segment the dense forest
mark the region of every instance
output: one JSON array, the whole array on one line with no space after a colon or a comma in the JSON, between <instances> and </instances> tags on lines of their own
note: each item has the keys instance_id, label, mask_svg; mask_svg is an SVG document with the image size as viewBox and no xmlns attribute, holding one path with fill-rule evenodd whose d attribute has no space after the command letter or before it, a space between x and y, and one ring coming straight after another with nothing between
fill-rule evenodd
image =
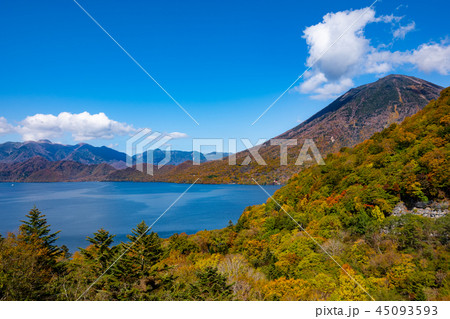
<instances>
[{"instance_id":1,"label":"dense forest","mask_svg":"<svg viewBox=\"0 0 450 319\"><path fill-rule=\"evenodd\" d=\"M65 247L56 246L57 233L51 230L42 213L36 207L30 211L16 234L10 233L0 239L0 300L335 300L450 300L450 215L432 219L414 214L417 205L439 204L442 209L448 209L450 194L450 87L442 92L441 97L399 125L394 124L353 148L346 148L325 158L326 165L307 168L294 176L264 204L247 208L234 226L231 222L225 229L200 232L194 235L177 234L163 240L143 222L130 231L127 242L114 243L114 235L102 228L88 238L89 246L70 255ZM394 208L401 202L414 213L393 215Z\"/></svg>"}]
</instances>

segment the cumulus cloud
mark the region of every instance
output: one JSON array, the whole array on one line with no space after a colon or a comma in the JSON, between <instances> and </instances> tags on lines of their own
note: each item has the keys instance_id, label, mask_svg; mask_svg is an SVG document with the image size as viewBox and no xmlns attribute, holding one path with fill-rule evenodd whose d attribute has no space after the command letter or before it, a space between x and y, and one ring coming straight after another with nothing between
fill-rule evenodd
<instances>
[{"instance_id":1,"label":"cumulus cloud","mask_svg":"<svg viewBox=\"0 0 450 319\"><path fill-rule=\"evenodd\" d=\"M408 62L416 65L419 70L426 72L430 72L434 71L439 73L443 75L448 75L450 72L450 46L447 41L443 41L439 45L438 43L430 44L423 44L417 49L412 51L405 59Z\"/></svg>"},{"instance_id":2,"label":"cumulus cloud","mask_svg":"<svg viewBox=\"0 0 450 319\"><path fill-rule=\"evenodd\" d=\"M14 130L13 126L8 123L5 117L0 117L0 135L7 134L13 132Z\"/></svg>"},{"instance_id":3,"label":"cumulus cloud","mask_svg":"<svg viewBox=\"0 0 450 319\"><path fill-rule=\"evenodd\" d=\"M424 72L437 72L444 75L449 73L450 63L450 46L445 42L423 44L416 49L402 52L397 51L393 52L388 50L386 45L381 45L374 47L364 33L366 26L372 23L390 23L396 26L402 18L393 15L383 16L376 16L375 10L365 8L358 10L350 10L326 14L321 22L306 28L302 34L308 46L308 56L306 64L311 69L305 75L304 82L294 89L303 93L312 94L314 98L325 99L337 96L352 87L354 77L365 74L381 74L389 72L398 66L408 64ZM393 31L393 38L403 39L409 31L415 30L415 23L413 22L405 26L400 26Z\"/></svg>"},{"instance_id":4,"label":"cumulus cloud","mask_svg":"<svg viewBox=\"0 0 450 319\"><path fill-rule=\"evenodd\" d=\"M410 64L419 70L425 72L436 72L445 75L450 74L450 46L447 41L443 41L440 43L421 44L417 49L403 52L397 51L393 52L387 51L372 51L367 57L365 68L366 73L385 73L390 71L396 67L403 64Z\"/></svg>"},{"instance_id":5,"label":"cumulus cloud","mask_svg":"<svg viewBox=\"0 0 450 319\"><path fill-rule=\"evenodd\" d=\"M317 94L312 98L321 99L327 99L335 97L341 93L348 90L354 86L352 79L345 77L341 78L336 81L328 82L316 88L314 91Z\"/></svg>"},{"instance_id":6,"label":"cumulus cloud","mask_svg":"<svg viewBox=\"0 0 450 319\"><path fill-rule=\"evenodd\" d=\"M363 14L366 9L347 11L326 14L323 18L323 22L306 28L303 35L309 48L309 56L307 59L307 66L314 66L317 70L321 70L315 74L322 74L328 80L338 80L344 74L350 73L361 61L364 54L370 49L369 40L364 37L362 30L369 22L373 22L375 18L375 11L370 9ZM324 54L324 53L332 44L334 46ZM339 40L339 38L345 31L345 33Z\"/></svg>"},{"instance_id":7,"label":"cumulus cloud","mask_svg":"<svg viewBox=\"0 0 450 319\"><path fill-rule=\"evenodd\" d=\"M108 140L120 136L131 135L135 133L139 130L128 124L110 119L105 113L91 114L88 112L84 112L76 114L67 112L62 112L57 115L49 114L37 114L27 117L15 126L9 124L6 118L0 116L0 135L15 133L21 134L23 141L34 141L46 139L51 140L62 137L66 134L70 134L74 141L80 142L98 139ZM189 137L186 133L179 132L163 133L171 139L179 139ZM157 138L161 133L155 132L147 137L149 140ZM118 144L111 144L107 147L114 148Z\"/></svg>"},{"instance_id":8,"label":"cumulus cloud","mask_svg":"<svg viewBox=\"0 0 450 319\"><path fill-rule=\"evenodd\" d=\"M17 132L22 135L23 140L30 140L51 139L60 137L66 133L70 133L75 141L86 141L96 139L111 139L118 135L124 135L132 133L136 130L130 125L109 119L104 113L92 114L85 112L77 114L66 112L61 112L57 116L50 114L38 114L26 117L16 128Z\"/></svg>"}]
</instances>

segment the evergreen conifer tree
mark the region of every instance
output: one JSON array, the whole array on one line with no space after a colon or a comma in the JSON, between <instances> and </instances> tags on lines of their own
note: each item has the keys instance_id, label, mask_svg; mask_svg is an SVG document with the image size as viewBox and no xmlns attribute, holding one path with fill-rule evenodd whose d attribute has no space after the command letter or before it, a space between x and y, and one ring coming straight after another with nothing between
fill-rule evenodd
<instances>
[{"instance_id":1,"label":"evergreen conifer tree","mask_svg":"<svg viewBox=\"0 0 450 319\"><path fill-rule=\"evenodd\" d=\"M104 272L109 266L116 251L115 247L110 247L114 240L115 235L112 235L107 231L102 228L96 232L93 237L87 237L87 241L88 241L93 245L85 249L80 249L81 254L85 257L88 261L98 263L99 271Z\"/></svg>"},{"instance_id":2,"label":"evergreen conifer tree","mask_svg":"<svg viewBox=\"0 0 450 319\"><path fill-rule=\"evenodd\" d=\"M49 253L52 257L56 257L61 254L61 250L55 243L58 238L57 236L60 231L54 232L56 233L51 233L50 229L50 225L48 224L44 214L41 212L34 206L26 216L27 220L21 221L23 224L19 227L24 240L27 242L33 241L37 239L41 241L43 246L48 249Z\"/></svg>"}]
</instances>

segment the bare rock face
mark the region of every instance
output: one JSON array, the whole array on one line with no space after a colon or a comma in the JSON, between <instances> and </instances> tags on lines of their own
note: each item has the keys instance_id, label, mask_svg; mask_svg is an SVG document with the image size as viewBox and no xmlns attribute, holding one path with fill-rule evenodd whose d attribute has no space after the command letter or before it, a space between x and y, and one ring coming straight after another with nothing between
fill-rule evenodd
<instances>
[{"instance_id":1,"label":"bare rock face","mask_svg":"<svg viewBox=\"0 0 450 319\"><path fill-rule=\"evenodd\" d=\"M424 217L437 218L445 216L449 213L449 208L450 204L447 200L442 202L428 202L430 203L419 202L415 203L412 209L408 209L405 204L401 202L396 205L393 210L392 215L396 216L400 216L406 214L410 214L419 215Z\"/></svg>"}]
</instances>

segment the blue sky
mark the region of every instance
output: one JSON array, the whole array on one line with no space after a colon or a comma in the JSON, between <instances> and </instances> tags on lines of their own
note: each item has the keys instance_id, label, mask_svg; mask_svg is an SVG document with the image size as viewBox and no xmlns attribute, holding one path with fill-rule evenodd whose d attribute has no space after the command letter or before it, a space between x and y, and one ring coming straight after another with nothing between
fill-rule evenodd
<instances>
[{"instance_id":1,"label":"blue sky","mask_svg":"<svg viewBox=\"0 0 450 319\"><path fill-rule=\"evenodd\" d=\"M64 143L87 142L96 145L112 145L119 150L125 150L125 141L135 129L147 127L160 132L179 132L191 137L172 140L173 149L191 149L191 138L248 138L254 142L260 138L271 138L293 127L327 105L336 96L352 87L371 82L386 74L398 73L416 76L443 86L449 86L449 5L444 1L379 1L356 24L327 54L253 126L255 119L314 61L323 46L327 47L326 36L336 37L370 5L371 1L222 1L136 1L82 0L77 1L201 124L195 124L72 0L37 1L8 0L0 2L0 141L45 138ZM79 133L82 127L87 133Z\"/></svg>"}]
</instances>

